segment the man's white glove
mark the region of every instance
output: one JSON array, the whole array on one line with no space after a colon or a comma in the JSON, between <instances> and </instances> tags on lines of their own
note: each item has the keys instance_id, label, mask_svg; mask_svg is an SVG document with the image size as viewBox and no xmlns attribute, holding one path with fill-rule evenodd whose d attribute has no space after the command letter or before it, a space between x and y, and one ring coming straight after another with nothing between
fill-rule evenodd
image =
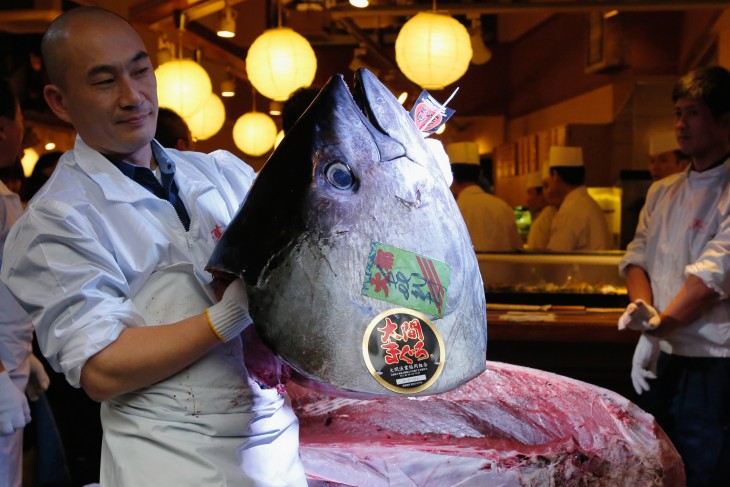
<instances>
[{"instance_id":1,"label":"man's white glove","mask_svg":"<svg viewBox=\"0 0 730 487\"><path fill-rule=\"evenodd\" d=\"M631 378L633 386L637 394L641 395L644 391L649 391L650 387L647 379L656 379L656 373L658 358L660 353L659 338L642 333L635 349L632 361Z\"/></svg>"},{"instance_id":2,"label":"man's white glove","mask_svg":"<svg viewBox=\"0 0 730 487\"><path fill-rule=\"evenodd\" d=\"M228 286L224 292L221 301L206 309L205 313L209 324L211 328L221 341L226 342L236 337L248 326L253 322L248 310L248 299L245 284L241 279L235 279Z\"/></svg>"},{"instance_id":3,"label":"man's white glove","mask_svg":"<svg viewBox=\"0 0 730 487\"><path fill-rule=\"evenodd\" d=\"M656 329L661 323L661 319L659 314L656 309L641 299L638 299L628 305L625 311L619 319L618 326L618 330L629 329L643 331Z\"/></svg>"},{"instance_id":4,"label":"man's white glove","mask_svg":"<svg viewBox=\"0 0 730 487\"><path fill-rule=\"evenodd\" d=\"M11 379L7 370L0 373L0 435L8 435L23 428L30 420L30 409L24 392L17 388Z\"/></svg>"},{"instance_id":5,"label":"man's white glove","mask_svg":"<svg viewBox=\"0 0 730 487\"><path fill-rule=\"evenodd\" d=\"M35 355L31 354L29 359L30 361L30 374L27 386L25 391L30 401L36 401L48 388L50 384L50 379L42 363Z\"/></svg>"}]
</instances>

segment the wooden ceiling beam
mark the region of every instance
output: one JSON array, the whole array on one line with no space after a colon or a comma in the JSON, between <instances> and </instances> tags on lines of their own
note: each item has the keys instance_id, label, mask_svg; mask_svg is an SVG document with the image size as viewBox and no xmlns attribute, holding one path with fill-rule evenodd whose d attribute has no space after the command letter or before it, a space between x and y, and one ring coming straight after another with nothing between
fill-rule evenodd
<instances>
[{"instance_id":1,"label":"wooden ceiling beam","mask_svg":"<svg viewBox=\"0 0 730 487\"><path fill-rule=\"evenodd\" d=\"M483 0L470 3L452 2L440 2L437 6L438 11L445 11L452 15L521 13L534 12L559 12L568 13L615 10L624 11L654 11L708 9L724 9L728 7L728 0L586 0L566 1L555 0L525 1L515 2L500 0ZM424 3L409 5L374 5L364 9L353 7L348 4L334 7L327 10L333 19L384 16L412 16L419 12L432 11L432 6Z\"/></svg>"}]
</instances>

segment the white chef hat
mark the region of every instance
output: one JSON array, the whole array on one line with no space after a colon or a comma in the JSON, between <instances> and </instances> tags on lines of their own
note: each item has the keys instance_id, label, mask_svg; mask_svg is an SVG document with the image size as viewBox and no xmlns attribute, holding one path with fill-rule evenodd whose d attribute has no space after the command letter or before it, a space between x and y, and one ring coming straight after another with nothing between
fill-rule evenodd
<instances>
[{"instance_id":1,"label":"white chef hat","mask_svg":"<svg viewBox=\"0 0 730 487\"><path fill-rule=\"evenodd\" d=\"M542 187L543 182L544 178L541 171L535 171L537 172L532 172L527 175L527 188Z\"/></svg>"},{"instance_id":2,"label":"white chef hat","mask_svg":"<svg viewBox=\"0 0 730 487\"><path fill-rule=\"evenodd\" d=\"M581 147L559 146L551 146L549 156L549 167L580 167L584 166L582 149Z\"/></svg>"},{"instance_id":3,"label":"white chef hat","mask_svg":"<svg viewBox=\"0 0 730 487\"><path fill-rule=\"evenodd\" d=\"M463 164L480 165L480 161L478 148L478 144L474 142L454 142L456 143L451 143L446 146L446 151L451 164Z\"/></svg>"},{"instance_id":4,"label":"white chef hat","mask_svg":"<svg viewBox=\"0 0 730 487\"><path fill-rule=\"evenodd\" d=\"M674 131L668 131L652 136L650 139L649 155L652 156L680 149Z\"/></svg>"}]
</instances>

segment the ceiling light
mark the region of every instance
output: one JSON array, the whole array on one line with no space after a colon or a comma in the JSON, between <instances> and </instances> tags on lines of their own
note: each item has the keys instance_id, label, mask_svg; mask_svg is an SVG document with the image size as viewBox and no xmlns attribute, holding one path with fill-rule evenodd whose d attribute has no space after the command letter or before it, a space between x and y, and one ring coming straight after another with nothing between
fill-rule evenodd
<instances>
[{"instance_id":1,"label":"ceiling light","mask_svg":"<svg viewBox=\"0 0 730 487\"><path fill-rule=\"evenodd\" d=\"M274 116L279 116L282 114L283 104L282 102L278 101L272 100L269 105L269 115Z\"/></svg>"},{"instance_id":2,"label":"ceiling light","mask_svg":"<svg viewBox=\"0 0 730 487\"><path fill-rule=\"evenodd\" d=\"M485 64L491 59L492 54L488 47L485 45L482 34L481 22L479 18L473 18L471 24L470 33L471 31L470 39L472 50L472 54L471 63L477 65Z\"/></svg>"},{"instance_id":3,"label":"ceiling light","mask_svg":"<svg viewBox=\"0 0 730 487\"><path fill-rule=\"evenodd\" d=\"M399 95L397 99L400 104L403 105L407 99L408 97L408 92L404 91Z\"/></svg>"},{"instance_id":4,"label":"ceiling light","mask_svg":"<svg viewBox=\"0 0 730 487\"><path fill-rule=\"evenodd\" d=\"M431 12L420 12L404 24L396 38L395 47L397 65L407 78L425 89L441 89L462 77L467 70L472 56L472 49L468 31L459 21L448 15Z\"/></svg>"},{"instance_id":5,"label":"ceiling light","mask_svg":"<svg viewBox=\"0 0 730 487\"><path fill-rule=\"evenodd\" d=\"M50 140L44 145L45 150L50 151L54 150L56 148L56 144L52 141Z\"/></svg>"},{"instance_id":6,"label":"ceiling light","mask_svg":"<svg viewBox=\"0 0 730 487\"><path fill-rule=\"evenodd\" d=\"M221 17L218 30L217 31L217 36L225 38L231 38L235 36L236 32L236 20L237 12L233 11L227 1L225 4L224 13Z\"/></svg>"},{"instance_id":7,"label":"ceiling light","mask_svg":"<svg viewBox=\"0 0 730 487\"><path fill-rule=\"evenodd\" d=\"M358 8L364 8L368 6L370 1L366 0L349 0L350 5L351 5Z\"/></svg>"},{"instance_id":8,"label":"ceiling light","mask_svg":"<svg viewBox=\"0 0 730 487\"><path fill-rule=\"evenodd\" d=\"M301 12L308 11L324 11L324 2L321 0L297 0L294 2L296 10Z\"/></svg>"},{"instance_id":9,"label":"ceiling light","mask_svg":"<svg viewBox=\"0 0 730 487\"><path fill-rule=\"evenodd\" d=\"M220 86L221 96L229 98L235 96L236 92L236 82L234 77L229 73L226 79L222 81Z\"/></svg>"}]
</instances>

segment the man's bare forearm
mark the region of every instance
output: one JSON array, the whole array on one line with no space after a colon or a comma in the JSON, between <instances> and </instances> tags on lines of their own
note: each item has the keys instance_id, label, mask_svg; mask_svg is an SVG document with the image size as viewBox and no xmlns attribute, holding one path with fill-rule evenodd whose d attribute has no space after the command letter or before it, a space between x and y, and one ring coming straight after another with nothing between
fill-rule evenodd
<instances>
[{"instance_id":1,"label":"man's bare forearm","mask_svg":"<svg viewBox=\"0 0 730 487\"><path fill-rule=\"evenodd\" d=\"M90 358L83 367L81 375L81 385L91 398L98 401L108 400L118 395L156 383L178 372L199 359L221 342L211 329L204 313L173 324L125 329L120 335L117 340Z\"/></svg>"},{"instance_id":2,"label":"man's bare forearm","mask_svg":"<svg viewBox=\"0 0 730 487\"><path fill-rule=\"evenodd\" d=\"M639 266L633 265L629 265L626 270L626 285L630 301L633 302L638 299L644 300L648 304L653 305L653 295L649 278L645 270Z\"/></svg>"},{"instance_id":3,"label":"man's bare forearm","mask_svg":"<svg viewBox=\"0 0 730 487\"><path fill-rule=\"evenodd\" d=\"M669 305L664 310L660 311L661 325L655 330L649 333L659 337L664 337L680 327L686 326L696 320L702 313L709 306L719 299L719 295L705 284L701 279L693 275L690 275L683 286Z\"/></svg>"}]
</instances>

